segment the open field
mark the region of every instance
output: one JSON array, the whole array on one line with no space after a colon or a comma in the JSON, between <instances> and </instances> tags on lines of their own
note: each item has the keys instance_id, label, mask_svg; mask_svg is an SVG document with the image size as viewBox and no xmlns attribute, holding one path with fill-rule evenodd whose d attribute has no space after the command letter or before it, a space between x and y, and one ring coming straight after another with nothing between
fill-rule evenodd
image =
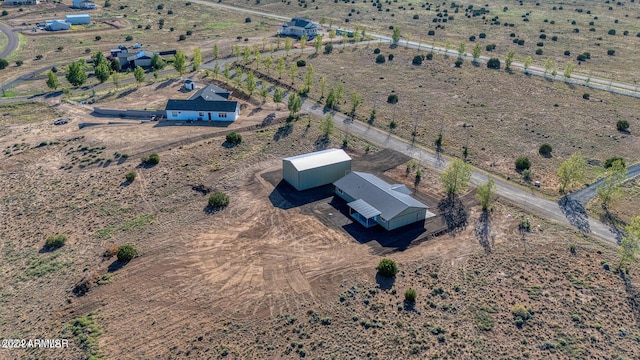
<instances>
[{"instance_id":1,"label":"open field","mask_svg":"<svg viewBox=\"0 0 640 360\"><path fill-rule=\"evenodd\" d=\"M618 226L622 227L630 223L632 218L640 214L640 178L636 178L626 182L622 186L622 191L619 199L609 206L609 215L602 207L600 201L596 198L589 202L586 210L589 211L590 215L597 219L602 219L602 221L614 221Z\"/></svg>"},{"instance_id":2,"label":"open field","mask_svg":"<svg viewBox=\"0 0 640 360\"><path fill-rule=\"evenodd\" d=\"M312 49L303 54L289 56L288 63L301 59L314 66L316 80L309 97L316 99L321 98L320 77L327 76L327 91L341 82L345 85L345 101L339 110L348 112L351 107L349 97L352 92L362 93L363 101L357 112L359 119L366 122L372 109L377 110L373 126L389 129L391 121L398 123L393 133L410 140L414 132L416 142L432 148L439 132L443 134L443 152L462 158L462 149L465 145L469 150L469 161L478 167L525 183L515 169L514 162L518 156L528 156L532 163L532 180L541 180L544 193L557 196L556 168L573 152L580 151L588 159L587 184L602 175L602 161L613 156L621 156L630 164L638 161L639 142L634 128L640 124L637 113L640 109L636 99L524 75L519 72L495 71L466 62L459 68L454 67L455 58L435 55L431 61L425 60L420 67L410 64L414 55L425 53L398 47L393 49L384 44L380 49L383 56L394 55L394 59L383 64L375 64L374 45L344 48L337 46L332 55L314 55ZM625 119L631 123L630 134L616 131L616 121ZM553 149L552 157L547 158L538 154L539 145L549 143ZM301 67L296 83L301 88L306 69ZM399 97L398 104L388 104L387 99L392 93ZM585 91L590 93L589 101L582 98ZM292 81L285 71L283 81ZM273 68L270 75L278 77Z\"/></svg>"},{"instance_id":3,"label":"open field","mask_svg":"<svg viewBox=\"0 0 640 360\"><path fill-rule=\"evenodd\" d=\"M495 54L503 58L510 49L516 52L516 61L521 62L527 56L532 56L535 64L541 66L548 57L554 59L557 69L562 69L569 60L577 64L576 55L589 51L592 59L582 63L576 70L591 76L617 80L634 84L640 81L640 75L634 69L635 60L640 54L640 38L636 36L640 31L640 10L635 2L592 2L578 1L571 4L562 1L524 2L519 3L507 0L478 3L452 1L416 3L408 0L368 2L317 0L310 3L303 1L270 1L248 2L241 0L231 0L224 3L274 14L294 16L307 16L316 21L324 19L326 24L349 28L364 26L368 31L391 35L390 25L399 27L405 39L444 46L449 40L451 49L456 49L461 41L466 43L466 51L470 53L476 42L481 44L483 52L487 56L486 45L496 44ZM513 43L514 39L526 40L522 46ZM609 49L615 50L615 56L606 55ZM544 50L542 55L535 55L537 49ZM434 30L435 36L428 36L428 30ZM610 30L615 30L615 35L608 35ZM485 34L486 38L480 38L481 33ZM475 35L475 41L468 40ZM539 37L546 34L545 40ZM380 10L375 6L380 3ZM569 56L563 54L568 50Z\"/></svg>"}]
</instances>

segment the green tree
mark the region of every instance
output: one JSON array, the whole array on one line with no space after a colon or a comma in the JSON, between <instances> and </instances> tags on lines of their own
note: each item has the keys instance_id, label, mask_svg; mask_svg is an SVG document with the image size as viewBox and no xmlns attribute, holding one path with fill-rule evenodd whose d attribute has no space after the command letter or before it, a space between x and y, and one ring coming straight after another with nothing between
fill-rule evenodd
<instances>
[{"instance_id":1,"label":"green tree","mask_svg":"<svg viewBox=\"0 0 640 360\"><path fill-rule=\"evenodd\" d=\"M566 78L570 78L575 66L572 62L568 62L565 68L563 73Z\"/></svg>"},{"instance_id":2,"label":"green tree","mask_svg":"<svg viewBox=\"0 0 640 360\"><path fill-rule=\"evenodd\" d=\"M398 270L398 268L396 264L393 260L385 258L381 260L376 268L377 271L380 276L389 278L393 277L397 274Z\"/></svg>"},{"instance_id":3,"label":"green tree","mask_svg":"<svg viewBox=\"0 0 640 360\"><path fill-rule=\"evenodd\" d=\"M400 40L401 36L401 32L399 27L395 27L393 28L392 39L392 43L397 45Z\"/></svg>"},{"instance_id":4,"label":"green tree","mask_svg":"<svg viewBox=\"0 0 640 360\"><path fill-rule=\"evenodd\" d=\"M361 32L360 32L358 27L357 26L354 30L354 31L353 35L356 48L357 48L357 43L361 41Z\"/></svg>"},{"instance_id":5,"label":"green tree","mask_svg":"<svg viewBox=\"0 0 640 360\"><path fill-rule=\"evenodd\" d=\"M322 40L323 42L322 35L317 35L314 40L313 45L313 46L317 55L322 46Z\"/></svg>"},{"instance_id":6,"label":"green tree","mask_svg":"<svg viewBox=\"0 0 640 360\"><path fill-rule=\"evenodd\" d=\"M472 52L473 62L476 64L481 54L482 49L480 44L478 42L473 49Z\"/></svg>"},{"instance_id":7,"label":"green tree","mask_svg":"<svg viewBox=\"0 0 640 360\"><path fill-rule=\"evenodd\" d=\"M198 69L202 63L202 58L201 51L199 47L195 47L194 50L192 61L192 67L193 71L199 70Z\"/></svg>"},{"instance_id":8,"label":"green tree","mask_svg":"<svg viewBox=\"0 0 640 360\"><path fill-rule=\"evenodd\" d=\"M335 110L336 104L337 106L336 97L336 92L335 88L331 88L328 93L325 103L326 107L328 107L333 110Z\"/></svg>"},{"instance_id":9,"label":"green tree","mask_svg":"<svg viewBox=\"0 0 640 360\"><path fill-rule=\"evenodd\" d=\"M273 65L273 61L274 61L272 56L267 56L263 61L268 75L270 74L270 70Z\"/></svg>"},{"instance_id":10,"label":"green tree","mask_svg":"<svg viewBox=\"0 0 640 360\"><path fill-rule=\"evenodd\" d=\"M631 221L629 225L625 227L625 236L621 239L620 248L620 262L618 268L622 267L626 263L633 262L637 261L637 258L640 253L640 216L635 216Z\"/></svg>"},{"instance_id":11,"label":"green tree","mask_svg":"<svg viewBox=\"0 0 640 360\"><path fill-rule=\"evenodd\" d=\"M455 159L449 163L447 167L441 175L441 179L445 192L450 196L454 196L467 188L471 175L471 166L459 159Z\"/></svg>"},{"instance_id":12,"label":"green tree","mask_svg":"<svg viewBox=\"0 0 640 360\"><path fill-rule=\"evenodd\" d=\"M97 65L94 70L94 74L97 79L98 79L100 83L104 83L107 79L108 80L111 74L111 70L110 67L106 61L107 60L104 60Z\"/></svg>"},{"instance_id":13,"label":"green tree","mask_svg":"<svg viewBox=\"0 0 640 360\"><path fill-rule=\"evenodd\" d=\"M344 87L343 83L341 81L336 87L335 97L336 103L336 105L340 105L343 103L345 94Z\"/></svg>"},{"instance_id":14,"label":"green tree","mask_svg":"<svg viewBox=\"0 0 640 360\"><path fill-rule=\"evenodd\" d=\"M510 69L510 67L513 62L515 54L513 50L509 50L506 56L505 61L505 69Z\"/></svg>"},{"instance_id":15,"label":"green tree","mask_svg":"<svg viewBox=\"0 0 640 360\"><path fill-rule=\"evenodd\" d=\"M305 35L303 35L300 39L301 54L302 53L304 53L304 50L307 45L308 39L309 38Z\"/></svg>"},{"instance_id":16,"label":"green tree","mask_svg":"<svg viewBox=\"0 0 640 360\"><path fill-rule=\"evenodd\" d=\"M322 135L325 139L329 139L329 136L333 133L335 128L334 117L330 113L325 116L325 117L321 123L320 128Z\"/></svg>"},{"instance_id":17,"label":"green tree","mask_svg":"<svg viewBox=\"0 0 640 360\"><path fill-rule=\"evenodd\" d=\"M101 64L107 62L107 60L103 53L99 51L93 55L92 56L94 67L96 67Z\"/></svg>"},{"instance_id":18,"label":"green tree","mask_svg":"<svg viewBox=\"0 0 640 360\"><path fill-rule=\"evenodd\" d=\"M229 196L223 192L217 191L210 195L210 196L208 200L208 204L209 208L214 209L218 209L223 208L229 205Z\"/></svg>"},{"instance_id":19,"label":"green tree","mask_svg":"<svg viewBox=\"0 0 640 360\"><path fill-rule=\"evenodd\" d=\"M293 61L290 65L289 70L289 76L291 80L292 84L295 84L295 80L298 75L298 67L296 63L294 62Z\"/></svg>"},{"instance_id":20,"label":"green tree","mask_svg":"<svg viewBox=\"0 0 640 360\"><path fill-rule=\"evenodd\" d=\"M465 56L465 45L467 45L463 42L460 42L460 43L457 49L458 55L458 59L462 59L463 56Z\"/></svg>"},{"instance_id":21,"label":"green tree","mask_svg":"<svg viewBox=\"0 0 640 360\"><path fill-rule=\"evenodd\" d=\"M362 101L362 96L360 93L354 92L350 94L351 104L351 118L355 118L356 111L357 107L361 105Z\"/></svg>"},{"instance_id":22,"label":"green tree","mask_svg":"<svg viewBox=\"0 0 640 360\"><path fill-rule=\"evenodd\" d=\"M306 93L310 92L313 85L314 75L314 68L312 64L310 64L306 67L307 69L304 79L304 87L303 92Z\"/></svg>"},{"instance_id":23,"label":"green tree","mask_svg":"<svg viewBox=\"0 0 640 360\"><path fill-rule=\"evenodd\" d=\"M66 75L66 79L74 86L79 86L85 83L88 77L83 65L80 61L76 61L78 62L73 62L68 66L68 70Z\"/></svg>"},{"instance_id":24,"label":"green tree","mask_svg":"<svg viewBox=\"0 0 640 360\"><path fill-rule=\"evenodd\" d=\"M615 160L609 168L607 168L603 183L597 188L596 193L601 202L604 209L608 209L608 206L619 198L621 194L621 185L627 179L628 172L622 160Z\"/></svg>"},{"instance_id":25,"label":"green tree","mask_svg":"<svg viewBox=\"0 0 640 360\"><path fill-rule=\"evenodd\" d=\"M181 75L186 71L186 59L184 53L180 50L179 49L176 53L173 64L175 70Z\"/></svg>"},{"instance_id":26,"label":"green tree","mask_svg":"<svg viewBox=\"0 0 640 360\"><path fill-rule=\"evenodd\" d=\"M269 93L268 89L265 84L266 83L263 83L260 89L259 95L260 95L263 105L266 101L267 97Z\"/></svg>"},{"instance_id":27,"label":"green tree","mask_svg":"<svg viewBox=\"0 0 640 360\"><path fill-rule=\"evenodd\" d=\"M327 84L327 79L326 77L322 77L320 80L320 86L321 94L321 98L324 98L325 92L326 94Z\"/></svg>"},{"instance_id":28,"label":"green tree","mask_svg":"<svg viewBox=\"0 0 640 360\"><path fill-rule=\"evenodd\" d=\"M451 47L451 43L450 39L446 39L445 42L445 54L444 54L446 58L448 55L448 51L449 51Z\"/></svg>"},{"instance_id":29,"label":"green tree","mask_svg":"<svg viewBox=\"0 0 640 360\"><path fill-rule=\"evenodd\" d=\"M331 29L329 32L329 37L330 41L334 41L333 40L336 36L336 31L335 29Z\"/></svg>"},{"instance_id":30,"label":"green tree","mask_svg":"<svg viewBox=\"0 0 640 360\"><path fill-rule=\"evenodd\" d=\"M217 59L219 56L219 46L216 44L214 44L213 49L213 56L214 60L218 60Z\"/></svg>"},{"instance_id":31,"label":"green tree","mask_svg":"<svg viewBox=\"0 0 640 360\"><path fill-rule=\"evenodd\" d=\"M284 59L281 57L280 57L276 65L276 70L279 76L279 79L281 79L283 74L286 70L286 65Z\"/></svg>"},{"instance_id":32,"label":"green tree","mask_svg":"<svg viewBox=\"0 0 640 360\"><path fill-rule=\"evenodd\" d=\"M533 57L530 56L526 57L523 64L525 74L526 73L528 72L528 68L531 66L532 62L532 58Z\"/></svg>"},{"instance_id":33,"label":"green tree","mask_svg":"<svg viewBox=\"0 0 640 360\"><path fill-rule=\"evenodd\" d=\"M115 72L111 75L112 81L113 83L115 88L118 89L120 85L120 74L121 73Z\"/></svg>"},{"instance_id":34,"label":"green tree","mask_svg":"<svg viewBox=\"0 0 640 360\"><path fill-rule=\"evenodd\" d=\"M230 80L231 76L230 68L229 63L225 63L223 73L223 75L227 81Z\"/></svg>"},{"instance_id":35,"label":"green tree","mask_svg":"<svg viewBox=\"0 0 640 360\"><path fill-rule=\"evenodd\" d=\"M134 71L134 77L137 83L139 84L143 82L145 78L145 72L143 68L137 65Z\"/></svg>"},{"instance_id":36,"label":"green tree","mask_svg":"<svg viewBox=\"0 0 640 360\"><path fill-rule=\"evenodd\" d=\"M584 158L579 152L574 152L570 157L570 158L562 162L556 173L560 184L560 191L563 192L571 185L583 181L586 166L586 162Z\"/></svg>"},{"instance_id":37,"label":"green tree","mask_svg":"<svg viewBox=\"0 0 640 360\"><path fill-rule=\"evenodd\" d=\"M213 69L214 79L217 79L220 73L221 72L220 67L218 62L216 62Z\"/></svg>"},{"instance_id":38,"label":"green tree","mask_svg":"<svg viewBox=\"0 0 640 360\"><path fill-rule=\"evenodd\" d=\"M546 75L553 70L553 59L549 57L546 61L545 59L544 68L545 70L544 75Z\"/></svg>"},{"instance_id":39,"label":"green tree","mask_svg":"<svg viewBox=\"0 0 640 360\"><path fill-rule=\"evenodd\" d=\"M162 58L160 57L158 53L154 53L151 60L151 67L156 70L159 70L163 69L166 65L166 64Z\"/></svg>"},{"instance_id":40,"label":"green tree","mask_svg":"<svg viewBox=\"0 0 640 360\"><path fill-rule=\"evenodd\" d=\"M251 70L247 74L245 81L246 81L246 87L249 92L250 97L253 93L254 93L257 87L256 79L255 76Z\"/></svg>"},{"instance_id":41,"label":"green tree","mask_svg":"<svg viewBox=\"0 0 640 360\"><path fill-rule=\"evenodd\" d=\"M293 92L289 97L288 104L288 109L290 112L290 117L291 119L295 118L296 114L301 110L302 105L302 101L300 97L297 93Z\"/></svg>"},{"instance_id":42,"label":"green tree","mask_svg":"<svg viewBox=\"0 0 640 360\"><path fill-rule=\"evenodd\" d=\"M291 38L287 37L285 40L284 48L287 58L288 56L289 51L291 51L293 47L293 43Z\"/></svg>"},{"instance_id":43,"label":"green tree","mask_svg":"<svg viewBox=\"0 0 640 360\"><path fill-rule=\"evenodd\" d=\"M480 203L483 211L491 210L492 206L497 194L496 186L493 180L489 179L486 183L477 186L476 191L476 197Z\"/></svg>"},{"instance_id":44,"label":"green tree","mask_svg":"<svg viewBox=\"0 0 640 360\"><path fill-rule=\"evenodd\" d=\"M282 101L284 97L284 93L280 88L276 88L273 94L273 100L277 105L277 110L280 110L280 104Z\"/></svg>"},{"instance_id":45,"label":"green tree","mask_svg":"<svg viewBox=\"0 0 640 360\"><path fill-rule=\"evenodd\" d=\"M48 78L46 82L48 88L55 90L57 90L57 89L60 85L57 75L52 71L50 70L48 73Z\"/></svg>"},{"instance_id":46,"label":"green tree","mask_svg":"<svg viewBox=\"0 0 640 360\"><path fill-rule=\"evenodd\" d=\"M134 246L129 244L124 244L126 245L123 245L118 248L117 257L118 261L123 262L127 262L131 260L137 255L137 251Z\"/></svg>"}]
</instances>

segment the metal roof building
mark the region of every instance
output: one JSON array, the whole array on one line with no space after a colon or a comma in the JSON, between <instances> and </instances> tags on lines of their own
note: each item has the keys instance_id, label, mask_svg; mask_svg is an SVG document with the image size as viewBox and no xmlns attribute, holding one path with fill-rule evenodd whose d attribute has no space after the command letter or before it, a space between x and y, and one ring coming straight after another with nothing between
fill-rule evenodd
<instances>
[{"instance_id":1,"label":"metal roof building","mask_svg":"<svg viewBox=\"0 0 640 360\"><path fill-rule=\"evenodd\" d=\"M390 184L372 174L357 172L352 172L334 182L336 194L348 202L351 216L367 228L378 224L388 230L393 230L406 225L426 219L435 215L427 210L427 206L412 197L410 191L406 186L399 184Z\"/></svg>"},{"instance_id":2,"label":"metal roof building","mask_svg":"<svg viewBox=\"0 0 640 360\"><path fill-rule=\"evenodd\" d=\"M72 15L66 15L65 20L72 25L89 24L91 23L90 16L91 15L85 14L74 14Z\"/></svg>"},{"instance_id":3,"label":"metal roof building","mask_svg":"<svg viewBox=\"0 0 640 360\"><path fill-rule=\"evenodd\" d=\"M351 171L351 159L347 153L340 149L328 149L326 150L304 154L283 159L283 178L296 189L300 191L332 183Z\"/></svg>"}]
</instances>

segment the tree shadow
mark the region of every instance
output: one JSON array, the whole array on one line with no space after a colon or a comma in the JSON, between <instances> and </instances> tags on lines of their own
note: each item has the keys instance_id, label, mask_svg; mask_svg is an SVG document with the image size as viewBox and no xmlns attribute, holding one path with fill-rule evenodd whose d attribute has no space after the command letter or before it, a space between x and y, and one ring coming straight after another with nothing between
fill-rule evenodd
<instances>
[{"instance_id":1,"label":"tree shadow","mask_svg":"<svg viewBox=\"0 0 640 360\"><path fill-rule=\"evenodd\" d=\"M449 195L438 203L438 208L447 226L447 230L453 234L457 233L465 229L468 224L468 215L461 200L454 195Z\"/></svg>"},{"instance_id":2,"label":"tree shadow","mask_svg":"<svg viewBox=\"0 0 640 360\"><path fill-rule=\"evenodd\" d=\"M133 93L139 89L136 87L133 88L128 90L127 90L119 94L116 98L118 99L123 98L127 96L132 94Z\"/></svg>"},{"instance_id":3,"label":"tree shadow","mask_svg":"<svg viewBox=\"0 0 640 360\"><path fill-rule=\"evenodd\" d=\"M131 181L125 180L122 182L121 182L119 186L122 187L127 187L131 185L132 183Z\"/></svg>"},{"instance_id":4,"label":"tree shadow","mask_svg":"<svg viewBox=\"0 0 640 360\"><path fill-rule=\"evenodd\" d=\"M625 223L617 216L609 212L607 208L603 206L605 212L601 215L599 220L604 224L609 225L609 229L612 234L614 234L617 242L619 245L624 235L624 230Z\"/></svg>"},{"instance_id":5,"label":"tree shadow","mask_svg":"<svg viewBox=\"0 0 640 360\"><path fill-rule=\"evenodd\" d=\"M279 141L279 140L288 136L292 133L293 128L293 124L288 123L284 125L278 128L278 129L274 135L273 138L274 141Z\"/></svg>"},{"instance_id":6,"label":"tree shadow","mask_svg":"<svg viewBox=\"0 0 640 360\"><path fill-rule=\"evenodd\" d=\"M590 233L590 227L587 214L582 204L578 201L572 198L567 194L558 201L561 210L571 225L575 226L577 228L584 233Z\"/></svg>"},{"instance_id":7,"label":"tree shadow","mask_svg":"<svg viewBox=\"0 0 640 360\"><path fill-rule=\"evenodd\" d=\"M276 114L274 113L270 113L264 117L261 123L262 128L263 127L268 126L272 124L276 118Z\"/></svg>"},{"instance_id":8,"label":"tree shadow","mask_svg":"<svg viewBox=\"0 0 640 360\"><path fill-rule=\"evenodd\" d=\"M380 274L376 274L376 282L381 290L390 290L393 286L395 282L395 277L390 277L392 278L381 276Z\"/></svg>"},{"instance_id":9,"label":"tree shadow","mask_svg":"<svg viewBox=\"0 0 640 360\"><path fill-rule=\"evenodd\" d=\"M484 249L486 253L492 253L492 247L495 241L495 237L491 233L491 220L488 211L484 210L483 211L475 226L474 231L475 235L478 239L480 244Z\"/></svg>"},{"instance_id":10,"label":"tree shadow","mask_svg":"<svg viewBox=\"0 0 640 360\"><path fill-rule=\"evenodd\" d=\"M411 302L411 301L404 300L403 305L403 307L405 311L409 311L416 312L415 306L415 302Z\"/></svg>"},{"instance_id":11,"label":"tree shadow","mask_svg":"<svg viewBox=\"0 0 640 360\"><path fill-rule=\"evenodd\" d=\"M114 272L119 270L123 267L128 263L128 261L124 261L114 260L108 267L108 269L107 269L109 273Z\"/></svg>"},{"instance_id":12,"label":"tree shadow","mask_svg":"<svg viewBox=\"0 0 640 360\"><path fill-rule=\"evenodd\" d=\"M317 139L314 145L314 151L326 150L330 142L329 138L325 136L321 135L317 138Z\"/></svg>"}]
</instances>

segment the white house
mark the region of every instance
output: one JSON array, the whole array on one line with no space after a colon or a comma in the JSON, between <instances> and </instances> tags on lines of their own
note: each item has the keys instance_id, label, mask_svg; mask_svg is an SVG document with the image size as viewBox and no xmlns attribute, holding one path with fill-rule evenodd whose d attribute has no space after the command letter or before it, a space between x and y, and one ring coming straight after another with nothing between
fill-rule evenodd
<instances>
[{"instance_id":1,"label":"white house","mask_svg":"<svg viewBox=\"0 0 640 360\"><path fill-rule=\"evenodd\" d=\"M71 15L66 15L65 18L66 22L70 23L72 25L76 25L89 24L91 23L90 16L91 15L85 14L75 14Z\"/></svg>"},{"instance_id":2,"label":"white house","mask_svg":"<svg viewBox=\"0 0 640 360\"><path fill-rule=\"evenodd\" d=\"M428 211L428 207L411 196L411 191L403 184L389 184L372 174L359 172L352 172L334 182L336 194L348 202L350 216L366 227L379 225L388 230L393 230L436 215Z\"/></svg>"},{"instance_id":3,"label":"white house","mask_svg":"<svg viewBox=\"0 0 640 360\"><path fill-rule=\"evenodd\" d=\"M297 18L293 18L290 22L283 24L279 34L285 36L293 36L299 38L303 36L307 36L307 39L310 40L314 38L318 33L320 29L317 24L308 19L296 17Z\"/></svg>"},{"instance_id":4,"label":"white house","mask_svg":"<svg viewBox=\"0 0 640 360\"><path fill-rule=\"evenodd\" d=\"M66 22L62 20L47 20L45 23L45 29L51 31L70 30L71 26L71 24Z\"/></svg>"},{"instance_id":5,"label":"white house","mask_svg":"<svg viewBox=\"0 0 640 360\"><path fill-rule=\"evenodd\" d=\"M90 0L73 0L72 5L73 8L80 9L95 9L96 5L94 1Z\"/></svg>"},{"instance_id":6,"label":"white house","mask_svg":"<svg viewBox=\"0 0 640 360\"><path fill-rule=\"evenodd\" d=\"M167 104L165 108L167 120L217 121L231 122L236 120L240 113L240 107L238 102L229 100L230 92L214 85L209 85L193 94L188 100L168 100Z\"/></svg>"},{"instance_id":7,"label":"white house","mask_svg":"<svg viewBox=\"0 0 640 360\"><path fill-rule=\"evenodd\" d=\"M10 5L33 5L40 4L41 1L39 0L5 0L5 4Z\"/></svg>"}]
</instances>

